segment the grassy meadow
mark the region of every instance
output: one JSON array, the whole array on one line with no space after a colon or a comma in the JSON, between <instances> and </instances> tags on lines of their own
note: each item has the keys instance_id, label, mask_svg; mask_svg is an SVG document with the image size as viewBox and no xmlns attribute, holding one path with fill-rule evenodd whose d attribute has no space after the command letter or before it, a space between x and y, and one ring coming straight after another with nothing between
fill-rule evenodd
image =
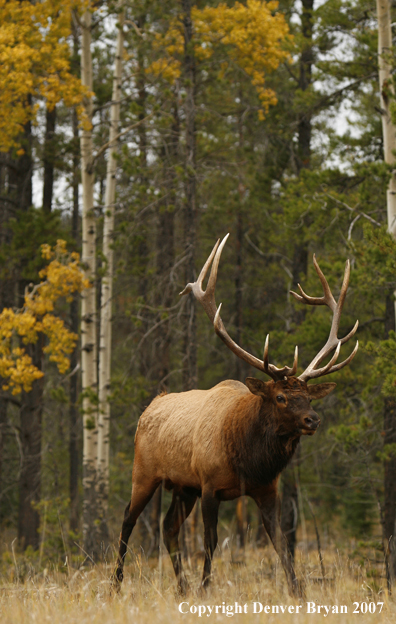
<instances>
[{"instance_id":1,"label":"grassy meadow","mask_svg":"<svg viewBox=\"0 0 396 624\"><path fill-rule=\"evenodd\" d=\"M95 566L69 566L67 562L38 571L34 565L12 551L12 560L5 565L4 556L0 581L0 624L21 624L30 622L58 624L125 624L130 622L176 624L180 622L207 621L264 622L295 622L301 624L330 620L334 622L375 622L392 623L396 621L396 598L387 594L382 562L375 549L366 548L360 554L350 546L340 551L333 547L325 547L323 554L323 571L320 565L318 553L312 541L309 548L298 548L296 562L299 577L305 581L306 600L294 600L288 596L284 574L271 545L259 549L249 544L244 552L229 547L230 542L226 540L217 550L214 562L212 586L204 597L198 589L202 566L202 554L186 559L185 566L192 590L185 598L178 596L169 557L164 551L159 558L147 559L140 548L131 547L125 569L125 579L120 594L111 595L109 581L114 563L112 554L109 558L109 563ZM236 601L246 612L226 616L224 609L234 612ZM317 605L328 605L328 613L322 606L319 614ZM341 605L347 608L347 613L341 613Z\"/></svg>"}]
</instances>

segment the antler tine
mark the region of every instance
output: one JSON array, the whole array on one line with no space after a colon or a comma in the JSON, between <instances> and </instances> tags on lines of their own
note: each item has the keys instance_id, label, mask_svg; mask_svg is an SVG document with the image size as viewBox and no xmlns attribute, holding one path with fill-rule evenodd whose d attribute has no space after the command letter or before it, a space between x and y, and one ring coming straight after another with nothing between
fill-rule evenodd
<instances>
[{"instance_id":1,"label":"antler tine","mask_svg":"<svg viewBox=\"0 0 396 624\"><path fill-rule=\"evenodd\" d=\"M352 329L346 336L341 339L340 338L341 344L347 343L346 342L352 337L353 337L357 330L359 326L359 322L358 319L355 323L354 327Z\"/></svg>"},{"instance_id":2,"label":"antler tine","mask_svg":"<svg viewBox=\"0 0 396 624\"><path fill-rule=\"evenodd\" d=\"M302 303L305 303L309 305L326 305L326 304L323 297L312 297L306 294L299 283L298 282L298 287L300 291L301 295L293 291L289 291L296 299L298 301Z\"/></svg>"},{"instance_id":3,"label":"antler tine","mask_svg":"<svg viewBox=\"0 0 396 624\"><path fill-rule=\"evenodd\" d=\"M326 305L333 311L333 316L328 339L326 343L299 378L305 381L309 379L318 377L338 370L350 362L359 347L355 347L353 354L343 362L339 364L335 364L340 352L341 345L345 343L356 333L358 326L358 320L355 324L351 331L342 339L337 338L342 310L348 288L350 275L350 262L347 260L344 273L343 282L337 303L332 294L327 281L318 264L314 255L313 259L314 265L322 284L324 295L322 298L315 298L309 297L300 289L302 296L293 293L298 300L311 305ZM315 368L331 353L332 349L336 349L328 364L321 368Z\"/></svg>"},{"instance_id":4,"label":"antler tine","mask_svg":"<svg viewBox=\"0 0 396 624\"><path fill-rule=\"evenodd\" d=\"M333 318L329 338L333 340L338 340L337 337L341 315L342 310L346 295L349 284L350 270L350 264L349 259L346 262L346 263L342 285L338 301L334 310L333 311Z\"/></svg>"},{"instance_id":5,"label":"antler tine","mask_svg":"<svg viewBox=\"0 0 396 624\"><path fill-rule=\"evenodd\" d=\"M201 271L198 277L197 282L197 283L200 287L202 290L203 281L205 278L208 270L216 253L220 243L220 239L218 239L212 250ZM213 271L213 266L212 269Z\"/></svg>"},{"instance_id":6,"label":"antler tine","mask_svg":"<svg viewBox=\"0 0 396 624\"><path fill-rule=\"evenodd\" d=\"M199 290L203 292L202 285L209 267L217 250L220 243L220 239L218 239L212 250L201 271L195 283L188 283L183 290L178 294L181 296L185 295L193 291L195 286L197 286Z\"/></svg>"},{"instance_id":7,"label":"antler tine","mask_svg":"<svg viewBox=\"0 0 396 624\"><path fill-rule=\"evenodd\" d=\"M337 364L333 366L329 372L335 372L341 369L345 366L351 362L351 361L355 356L358 350L359 345L359 341L357 340L354 348L350 355L342 362Z\"/></svg>"},{"instance_id":8,"label":"antler tine","mask_svg":"<svg viewBox=\"0 0 396 624\"><path fill-rule=\"evenodd\" d=\"M346 295L349 284L350 274L350 263L349 259L347 259L344 274L343 283L341 288L340 295L338 301L338 306L342 309Z\"/></svg>"},{"instance_id":9,"label":"antler tine","mask_svg":"<svg viewBox=\"0 0 396 624\"><path fill-rule=\"evenodd\" d=\"M209 278L206 290L207 293L214 293L217 279L217 275L221 254L229 236L228 232L227 234L223 239L220 245L215 253L214 259ZM206 270L205 273L206 275Z\"/></svg>"},{"instance_id":10,"label":"antler tine","mask_svg":"<svg viewBox=\"0 0 396 624\"><path fill-rule=\"evenodd\" d=\"M321 270L314 254L313 257L313 261L315 269L321 281L324 293L324 296L320 297L312 297L306 294L299 283L298 285L301 295L292 291L290 291L296 299L300 302L305 303L309 305L327 305L333 312L335 309L337 304L332 294L326 278Z\"/></svg>"},{"instance_id":11,"label":"antler tine","mask_svg":"<svg viewBox=\"0 0 396 624\"><path fill-rule=\"evenodd\" d=\"M269 351L269 334L267 334L264 346L263 361L264 367L264 371L268 373L269 369L269 359L268 355Z\"/></svg>"},{"instance_id":12,"label":"antler tine","mask_svg":"<svg viewBox=\"0 0 396 624\"><path fill-rule=\"evenodd\" d=\"M295 349L293 366L290 373L290 376L294 376L297 371L298 361L298 346L296 345Z\"/></svg>"},{"instance_id":13,"label":"antler tine","mask_svg":"<svg viewBox=\"0 0 396 624\"><path fill-rule=\"evenodd\" d=\"M180 294L180 296L193 292L195 297L202 305L211 321L213 322L214 320L217 308L215 300L215 288L217 276L217 272L220 258L222 251L229 235L227 234L220 244L220 239L216 242L196 281L192 283L188 283L184 289ZM213 262L206 290L203 290L203 281L212 262Z\"/></svg>"},{"instance_id":14,"label":"antler tine","mask_svg":"<svg viewBox=\"0 0 396 624\"><path fill-rule=\"evenodd\" d=\"M292 368L286 366L279 368L274 365L269 363L269 334L267 334L264 347L263 362L263 369L265 373L272 377L275 381L284 377L292 376L296 374L298 363L298 346L295 347L294 358L293 364Z\"/></svg>"},{"instance_id":15,"label":"antler tine","mask_svg":"<svg viewBox=\"0 0 396 624\"><path fill-rule=\"evenodd\" d=\"M309 367L304 371L302 375L300 375L300 379L304 380L312 378L312 371L315 377L320 377L331 371L331 367L336 363L340 354L341 346L341 341L338 341L337 347L330 360L326 365L321 368L310 370Z\"/></svg>"},{"instance_id":16,"label":"antler tine","mask_svg":"<svg viewBox=\"0 0 396 624\"><path fill-rule=\"evenodd\" d=\"M328 305L333 311L336 306L336 302L333 296L327 280L319 266L319 265L316 259L316 255L314 253L313 258L313 263L316 271L320 279L323 288L324 294L323 300L324 304Z\"/></svg>"},{"instance_id":17,"label":"antler tine","mask_svg":"<svg viewBox=\"0 0 396 624\"><path fill-rule=\"evenodd\" d=\"M343 361L339 363L334 365L329 368L330 363L333 361L334 355L330 362L324 367L320 369L316 369L309 372L308 369L303 374L299 376L299 379L306 381L328 374L338 371L351 362L355 356L358 350L359 344L358 340L353 350L349 356Z\"/></svg>"}]
</instances>

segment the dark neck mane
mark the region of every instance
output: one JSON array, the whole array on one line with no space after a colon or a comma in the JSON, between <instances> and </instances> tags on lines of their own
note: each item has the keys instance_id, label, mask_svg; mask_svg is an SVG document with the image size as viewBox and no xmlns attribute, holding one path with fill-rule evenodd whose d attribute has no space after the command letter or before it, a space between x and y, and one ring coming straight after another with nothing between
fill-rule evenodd
<instances>
[{"instance_id":1,"label":"dark neck mane","mask_svg":"<svg viewBox=\"0 0 396 624\"><path fill-rule=\"evenodd\" d=\"M269 485L280 474L290 461L297 447L300 437L299 435L279 435L276 431L271 413L263 414L260 402L255 408L244 414L238 409L233 416L231 426L225 433L224 440L230 453L232 465L239 477L245 481L247 486Z\"/></svg>"}]
</instances>

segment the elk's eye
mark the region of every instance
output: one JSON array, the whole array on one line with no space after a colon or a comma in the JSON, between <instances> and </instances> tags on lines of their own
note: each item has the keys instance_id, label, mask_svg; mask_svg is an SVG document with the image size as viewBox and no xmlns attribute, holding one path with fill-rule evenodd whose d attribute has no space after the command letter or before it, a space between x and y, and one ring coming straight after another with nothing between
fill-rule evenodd
<instances>
[{"instance_id":1,"label":"elk's eye","mask_svg":"<svg viewBox=\"0 0 396 624\"><path fill-rule=\"evenodd\" d=\"M277 401L281 403L285 403L285 399L284 396L280 395L279 395L275 398L277 398Z\"/></svg>"}]
</instances>

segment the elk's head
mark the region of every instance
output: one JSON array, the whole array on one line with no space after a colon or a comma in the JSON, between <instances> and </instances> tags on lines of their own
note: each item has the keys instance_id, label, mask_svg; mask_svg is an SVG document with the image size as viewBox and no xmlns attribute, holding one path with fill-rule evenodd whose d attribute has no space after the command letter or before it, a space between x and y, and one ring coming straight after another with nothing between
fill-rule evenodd
<instances>
[{"instance_id":1,"label":"elk's head","mask_svg":"<svg viewBox=\"0 0 396 624\"><path fill-rule=\"evenodd\" d=\"M215 300L215 288L220 257L228 237L227 233L222 242L218 240L204 266L196 282L187 284L181 295L191 292L202 305L213 324L216 332L227 346L239 357L250 365L270 376L273 381L265 382L252 378L246 379L246 384L251 392L262 397L273 405L273 410L279 424L278 433L293 433L313 435L318 427L320 420L310 404L312 400L323 398L334 389L336 383L327 383L310 386L306 385L309 380L340 370L352 360L358 349L358 340L350 355L342 362L336 363L340 353L341 345L348 341L358 329L358 320L351 331L343 338L337 338L341 314L349 283L350 269L349 259L346 264L343 282L337 303L334 298L327 281L318 264L314 255L313 262L323 288L323 297L309 297L298 284L300 294L290 291L299 302L309 305L326 305L331 309L333 316L328 340L301 375L296 376L298 361L298 346L295 350L293 366L279 368L269 362L269 335L267 335L264 348L263 361L257 358L246 351L234 342L227 332L220 316L221 304L217 308ZM206 290L203 290L203 281L211 264L212 266ZM319 368L319 365L331 355L327 364Z\"/></svg>"},{"instance_id":2,"label":"elk's head","mask_svg":"<svg viewBox=\"0 0 396 624\"><path fill-rule=\"evenodd\" d=\"M272 411L273 424L278 435L314 435L320 423L318 415L311 406L311 400L323 398L335 388L336 383L325 383L309 386L304 382L295 377L286 377L282 380L265 382L259 379L248 377L245 382L250 391L254 394L263 398L266 406L271 405Z\"/></svg>"}]
</instances>

